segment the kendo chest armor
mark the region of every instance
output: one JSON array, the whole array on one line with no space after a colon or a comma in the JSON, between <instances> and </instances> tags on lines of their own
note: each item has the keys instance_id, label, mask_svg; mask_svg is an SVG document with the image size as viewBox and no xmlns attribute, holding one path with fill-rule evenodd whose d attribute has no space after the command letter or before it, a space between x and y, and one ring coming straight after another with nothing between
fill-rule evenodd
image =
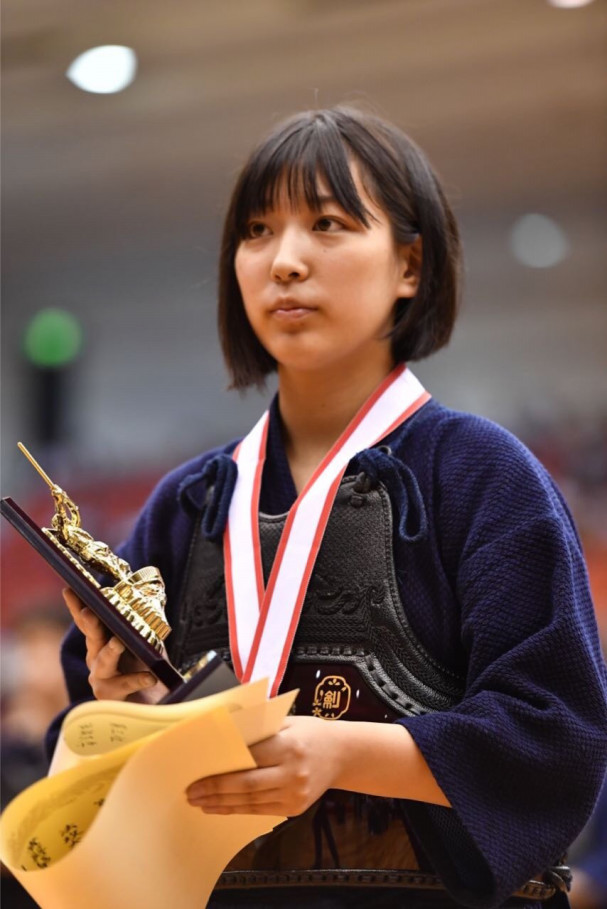
<instances>
[{"instance_id":1,"label":"kendo chest armor","mask_svg":"<svg viewBox=\"0 0 607 909\"><path fill-rule=\"evenodd\" d=\"M373 489L364 474L357 478L346 477L339 487L309 585L282 690L299 687L296 712L336 719L381 720L447 709L462 697L463 680L440 664L423 647L414 634L399 598L393 555L393 533L391 503L385 488L380 482ZM169 651L172 662L184 671L203 653L213 648L229 662L230 658L222 544L204 538L198 521L190 549L178 618L174 619ZM287 516L260 515L259 524L264 576L266 583ZM330 689L318 687L324 676L337 673L346 677L341 698L329 697Z\"/></svg>"}]
</instances>

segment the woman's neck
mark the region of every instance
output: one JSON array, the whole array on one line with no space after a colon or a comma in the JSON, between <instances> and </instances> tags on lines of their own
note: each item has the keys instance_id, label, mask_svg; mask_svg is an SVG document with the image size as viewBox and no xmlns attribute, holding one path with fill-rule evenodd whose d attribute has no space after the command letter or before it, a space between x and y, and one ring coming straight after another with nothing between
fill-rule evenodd
<instances>
[{"instance_id":1,"label":"woman's neck","mask_svg":"<svg viewBox=\"0 0 607 909\"><path fill-rule=\"evenodd\" d=\"M279 407L283 426L285 449L297 491L300 492L318 465L370 395L394 367L390 360L382 364L364 364L356 370L337 370L331 375L310 372L286 373L279 368Z\"/></svg>"}]
</instances>

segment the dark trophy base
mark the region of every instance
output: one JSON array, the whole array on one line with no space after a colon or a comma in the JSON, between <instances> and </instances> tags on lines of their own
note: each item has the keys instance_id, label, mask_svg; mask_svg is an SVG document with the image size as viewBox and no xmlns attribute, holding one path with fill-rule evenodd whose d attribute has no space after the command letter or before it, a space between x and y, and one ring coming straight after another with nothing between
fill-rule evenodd
<instances>
[{"instance_id":1,"label":"dark trophy base","mask_svg":"<svg viewBox=\"0 0 607 909\"><path fill-rule=\"evenodd\" d=\"M132 625L86 576L75 561L73 562L46 536L42 530L9 496L0 501L0 513L48 563L62 579L105 625L110 635L116 636L132 654L140 660L170 690L160 703L174 703L202 697L239 685L235 675L214 651L210 651L203 660L203 664L187 681L164 655L160 653L134 629Z\"/></svg>"}]
</instances>

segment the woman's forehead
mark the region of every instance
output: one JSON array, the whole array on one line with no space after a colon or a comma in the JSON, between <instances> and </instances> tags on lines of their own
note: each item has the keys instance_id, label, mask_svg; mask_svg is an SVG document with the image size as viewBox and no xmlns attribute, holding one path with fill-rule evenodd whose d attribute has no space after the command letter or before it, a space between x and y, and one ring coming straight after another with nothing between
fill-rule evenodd
<instances>
[{"instance_id":1,"label":"woman's forehead","mask_svg":"<svg viewBox=\"0 0 607 909\"><path fill-rule=\"evenodd\" d=\"M267 174L264 181L263 198L269 207L288 206L295 208L305 206L313 208L320 207L322 200L328 196L336 196L329 180L319 164L315 168L294 164L289 167L284 167L278 174Z\"/></svg>"},{"instance_id":2,"label":"woman's forehead","mask_svg":"<svg viewBox=\"0 0 607 909\"><path fill-rule=\"evenodd\" d=\"M330 176L319 162L313 167L294 164L289 167L285 167L278 173L266 173L262 178L256 192L248 193L248 199L244 206L247 214L264 213L274 209L287 208L294 211L307 208L316 211L331 203L339 206L355 218L365 223L373 202L365 186L360 167L356 161L349 159L347 169L339 168Z\"/></svg>"},{"instance_id":3,"label":"woman's forehead","mask_svg":"<svg viewBox=\"0 0 607 909\"><path fill-rule=\"evenodd\" d=\"M268 202L271 207L289 208L296 210L303 208L319 208L331 201L338 202L334 191L326 177L321 171L317 170L310 182L310 186L306 186L301 174L296 181L290 179L290 175L282 174L275 182L268 194Z\"/></svg>"}]
</instances>

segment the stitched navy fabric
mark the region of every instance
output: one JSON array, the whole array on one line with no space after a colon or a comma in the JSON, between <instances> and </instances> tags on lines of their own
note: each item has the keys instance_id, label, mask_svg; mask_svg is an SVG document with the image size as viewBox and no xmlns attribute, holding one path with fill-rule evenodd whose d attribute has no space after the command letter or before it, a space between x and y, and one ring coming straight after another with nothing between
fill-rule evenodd
<instances>
[{"instance_id":1,"label":"stitched navy fabric","mask_svg":"<svg viewBox=\"0 0 607 909\"><path fill-rule=\"evenodd\" d=\"M589 817L604 775L607 758L607 683L580 544L569 511L553 481L531 453L507 431L485 419L448 410L433 399L382 442L382 447L353 458L347 473L375 472L390 494L395 517L393 542L400 597L414 631L433 657L466 676L466 696L452 711L399 720L413 736L453 809L406 801L407 814L422 845L454 898L466 906L500 906L522 883L559 858ZM180 582L197 509L211 507L212 521L203 522L203 532L220 535L235 477L220 457L232 454L236 442L193 459L165 477L150 497L130 538L119 552L134 568L153 563L162 571L168 594L168 618L179 597ZM297 497L282 441L276 400L272 406L260 507L267 514L285 513ZM90 698L82 636L73 629L64 642L62 657L72 704ZM59 720L49 730L48 745L54 747ZM219 457L212 470L204 468Z\"/></svg>"}]
</instances>

